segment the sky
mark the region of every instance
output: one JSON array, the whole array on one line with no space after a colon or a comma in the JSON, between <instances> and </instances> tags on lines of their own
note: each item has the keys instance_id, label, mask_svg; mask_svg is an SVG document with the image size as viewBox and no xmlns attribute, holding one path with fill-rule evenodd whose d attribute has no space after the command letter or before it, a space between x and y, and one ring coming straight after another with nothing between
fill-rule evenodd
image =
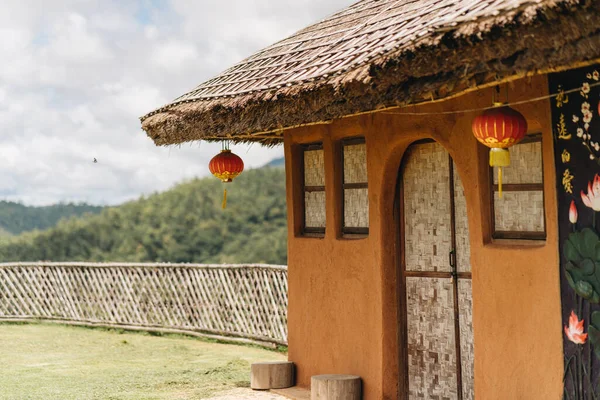
<instances>
[{"instance_id":1,"label":"sky","mask_svg":"<svg viewBox=\"0 0 600 400\"><path fill-rule=\"evenodd\" d=\"M352 0L3 0L0 26L0 200L18 201L30 205L45 205L61 202L86 202L96 204L117 204L151 193L165 190L180 182L209 174L208 162L221 146L199 141L178 146L156 147L141 129L139 117L165 104L258 50L353 3ZM247 168L257 167L283 154L283 148L266 149L257 144L249 146L233 146L232 150L243 158Z\"/></svg>"}]
</instances>

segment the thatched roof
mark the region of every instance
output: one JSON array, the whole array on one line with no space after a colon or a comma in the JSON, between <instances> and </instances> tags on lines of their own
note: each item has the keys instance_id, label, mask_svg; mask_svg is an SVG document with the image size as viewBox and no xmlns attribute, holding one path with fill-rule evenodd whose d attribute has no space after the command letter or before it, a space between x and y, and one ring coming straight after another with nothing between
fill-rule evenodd
<instances>
[{"instance_id":1,"label":"thatched roof","mask_svg":"<svg viewBox=\"0 0 600 400\"><path fill-rule=\"evenodd\" d=\"M259 141L267 145L278 142L283 129L337 118L363 112L445 98L487 84L520 76L573 66L579 63L600 59L600 2L596 0L362 0L340 12L260 51L173 101L141 118L143 128L158 146L194 140Z\"/></svg>"}]
</instances>

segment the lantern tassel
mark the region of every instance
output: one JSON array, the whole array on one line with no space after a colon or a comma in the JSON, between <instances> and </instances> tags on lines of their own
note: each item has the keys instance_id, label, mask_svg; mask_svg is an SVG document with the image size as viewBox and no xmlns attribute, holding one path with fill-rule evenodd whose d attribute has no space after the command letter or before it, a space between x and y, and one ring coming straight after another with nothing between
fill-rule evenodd
<instances>
[{"instance_id":1,"label":"lantern tassel","mask_svg":"<svg viewBox=\"0 0 600 400\"><path fill-rule=\"evenodd\" d=\"M226 209L227 203L227 189L224 189L224 192L222 204L222 209Z\"/></svg>"},{"instance_id":2,"label":"lantern tassel","mask_svg":"<svg viewBox=\"0 0 600 400\"><path fill-rule=\"evenodd\" d=\"M498 167L498 186L499 198L502 198L502 168L510 165L510 154L507 149L499 148L492 148L490 152L490 158L489 163L491 167Z\"/></svg>"},{"instance_id":3,"label":"lantern tassel","mask_svg":"<svg viewBox=\"0 0 600 400\"><path fill-rule=\"evenodd\" d=\"M502 167L499 167L498 172L498 186L499 190L498 191L500 200L502 197Z\"/></svg>"}]
</instances>

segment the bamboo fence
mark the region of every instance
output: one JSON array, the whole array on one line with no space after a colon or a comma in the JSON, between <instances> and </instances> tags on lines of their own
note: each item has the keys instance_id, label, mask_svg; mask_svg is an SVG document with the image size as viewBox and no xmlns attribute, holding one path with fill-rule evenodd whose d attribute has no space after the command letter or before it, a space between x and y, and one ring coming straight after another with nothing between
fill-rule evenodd
<instances>
[{"instance_id":1,"label":"bamboo fence","mask_svg":"<svg viewBox=\"0 0 600 400\"><path fill-rule=\"evenodd\" d=\"M0 321L20 321L43 320L70 324L180 333L237 341L287 345L287 268L283 266L261 265L229 265L118 263L41 263L0 263Z\"/></svg>"}]
</instances>

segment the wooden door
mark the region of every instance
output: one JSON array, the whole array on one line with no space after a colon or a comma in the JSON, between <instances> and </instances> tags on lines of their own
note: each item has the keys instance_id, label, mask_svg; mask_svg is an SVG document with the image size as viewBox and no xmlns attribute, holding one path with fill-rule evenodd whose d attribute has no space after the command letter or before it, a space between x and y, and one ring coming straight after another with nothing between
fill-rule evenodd
<instances>
[{"instance_id":1,"label":"wooden door","mask_svg":"<svg viewBox=\"0 0 600 400\"><path fill-rule=\"evenodd\" d=\"M416 143L408 149L403 165L400 206L401 224L401 308L404 312L401 323L402 335L401 363L404 367L404 399L448 399L473 400L473 351L471 277L469 238L464 190L451 158L441 145L433 142Z\"/></svg>"}]
</instances>

